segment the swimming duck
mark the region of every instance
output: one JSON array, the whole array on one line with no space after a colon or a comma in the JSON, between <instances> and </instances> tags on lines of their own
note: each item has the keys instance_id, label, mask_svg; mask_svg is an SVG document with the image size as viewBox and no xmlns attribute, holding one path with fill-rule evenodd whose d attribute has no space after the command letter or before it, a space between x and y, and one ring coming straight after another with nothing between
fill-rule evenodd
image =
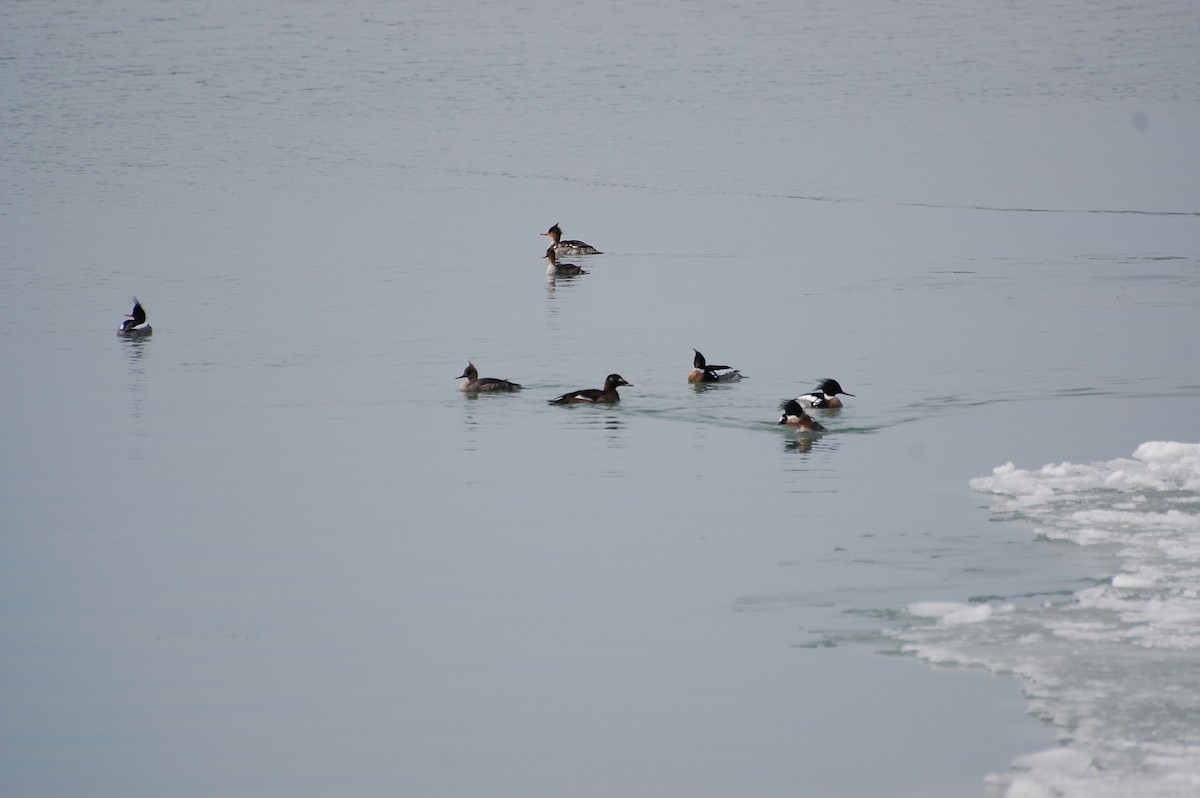
<instances>
[{"instance_id":1,"label":"swimming duck","mask_svg":"<svg viewBox=\"0 0 1200 798\"><path fill-rule=\"evenodd\" d=\"M699 351L694 349L695 355L693 363L694 367L688 376L688 383L734 382L739 381L745 377L737 370L725 365L707 365L705 358Z\"/></svg>"},{"instance_id":2,"label":"swimming duck","mask_svg":"<svg viewBox=\"0 0 1200 798\"><path fill-rule=\"evenodd\" d=\"M833 379L827 378L821 381L817 389L811 393L803 395L797 397L797 401L806 407L824 409L838 408L843 407L843 403L836 394L840 394L853 397L855 395L845 392L837 381Z\"/></svg>"},{"instance_id":3,"label":"swimming duck","mask_svg":"<svg viewBox=\"0 0 1200 798\"><path fill-rule=\"evenodd\" d=\"M566 277L582 275L589 273L573 263L558 263L556 258L554 246L552 246L546 250L544 257L548 262L546 276L557 277Z\"/></svg>"},{"instance_id":4,"label":"swimming duck","mask_svg":"<svg viewBox=\"0 0 1200 798\"><path fill-rule=\"evenodd\" d=\"M465 378L460 385L460 390L467 393L501 391L515 391L523 389L521 385L507 380L495 378L479 378L477 368L470 361L459 379Z\"/></svg>"},{"instance_id":5,"label":"swimming duck","mask_svg":"<svg viewBox=\"0 0 1200 798\"><path fill-rule=\"evenodd\" d=\"M800 430L820 432L826 431L824 427L805 412L804 408L796 399L786 401L783 407L783 412L780 419L777 423L781 425L786 425L799 428Z\"/></svg>"},{"instance_id":6,"label":"swimming duck","mask_svg":"<svg viewBox=\"0 0 1200 798\"><path fill-rule=\"evenodd\" d=\"M146 312L135 296L133 300L134 304L131 312L122 323L117 332L118 336L135 338L148 336L152 334L152 329L147 320Z\"/></svg>"},{"instance_id":7,"label":"swimming duck","mask_svg":"<svg viewBox=\"0 0 1200 798\"><path fill-rule=\"evenodd\" d=\"M599 250L581 241L575 240L561 240L562 234L561 228L556 222L547 232L539 234L551 237L552 247L558 255L579 255L602 254Z\"/></svg>"},{"instance_id":8,"label":"swimming duck","mask_svg":"<svg viewBox=\"0 0 1200 798\"><path fill-rule=\"evenodd\" d=\"M602 389L584 389L566 393L559 397L550 401L550 403L559 405L579 403L618 403L620 398L616 390L618 386L633 386L619 375L614 373L607 376Z\"/></svg>"}]
</instances>

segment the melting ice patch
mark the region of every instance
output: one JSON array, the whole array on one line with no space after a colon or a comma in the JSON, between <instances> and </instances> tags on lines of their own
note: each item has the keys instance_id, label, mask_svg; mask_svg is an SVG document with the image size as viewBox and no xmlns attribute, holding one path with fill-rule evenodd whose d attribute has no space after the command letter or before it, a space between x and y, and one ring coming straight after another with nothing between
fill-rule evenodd
<instances>
[{"instance_id":1,"label":"melting ice patch","mask_svg":"<svg viewBox=\"0 0 1200 798\"><path fill-rule=\"evenodd\" d=\"M921 603L910 606L903 627L893 632L906 650L932 662L980 666L1021 677L1033 713L1053 724L1064 747L1019 758L1010 773L988 777L995 790L1008 798L1153 796L1200 796L1200 444L1150 442L1138 447L1132 458L1082 465L1063 463L1025 471L1010 463L995 469L991 476L970 480L971 489L993 495L993 514L1031 525L1042 538L1113 549L1113 573L1068 597L1030 604L999 602L984 604Z\"/></svg>"}]
</instances>

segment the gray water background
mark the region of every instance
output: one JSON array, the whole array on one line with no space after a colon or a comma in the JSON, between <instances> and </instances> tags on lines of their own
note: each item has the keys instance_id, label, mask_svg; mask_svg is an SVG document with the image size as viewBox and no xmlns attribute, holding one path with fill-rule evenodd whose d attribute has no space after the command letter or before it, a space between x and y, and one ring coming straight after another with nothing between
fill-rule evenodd
<instances>
[{"instance_id":1,"label":"gray water background","mask_svg":"<svg viewBox=\"0 0 1200 798\"><path fill-rule=\"evenodd\" d=\"M964 795L1017 754L1053 744L1010 682L878 655L871 645L823 648L829 629L871 636L885 611L916 601L1057 591L1094 571L1093 553L1031 545L1027 530L993 523L965 482L1010 459L1025 466L1126 456L1144 440L1196 440L1200 174L1197 152L1200 14L1193 3L746 4L44 3L0 7L1 308L4 316L0 574L0 791L7 795ZM775 427L778 403L831 375L855 395L815 441ZM545 282L541 233L554 222L605 251L577 281ZM611 370L633 382L617 408L553 408L543 401L568 389L597 386ZM467 362L527 385L518 396L462 397L453 379ZM698 392L684 382L693 346L751 379ZM156 334L137 343L113 335L134 293L146 304Z\"/></svg>"}]
</instances>

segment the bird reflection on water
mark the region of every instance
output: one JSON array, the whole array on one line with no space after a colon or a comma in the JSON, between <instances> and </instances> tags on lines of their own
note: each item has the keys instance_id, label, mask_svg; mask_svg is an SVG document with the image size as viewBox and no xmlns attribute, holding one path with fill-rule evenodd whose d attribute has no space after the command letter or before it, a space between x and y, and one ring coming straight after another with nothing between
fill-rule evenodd
<instances>
[{"instance_id":1,"label":"bird reflection on water","mask_svg":"<svg viewBox=\"0 0 1200 798\"><path fill-rule=\"evenodd\" d=\"M144 360L147 349L153 339L147 336L142 337L118 337L121 345L125 346L129 377L126 385L132 399L131 408L131 415L136 418L141 417L144 412L144 405L147 383L147 375Z\"/></svg>"}]
</instances>

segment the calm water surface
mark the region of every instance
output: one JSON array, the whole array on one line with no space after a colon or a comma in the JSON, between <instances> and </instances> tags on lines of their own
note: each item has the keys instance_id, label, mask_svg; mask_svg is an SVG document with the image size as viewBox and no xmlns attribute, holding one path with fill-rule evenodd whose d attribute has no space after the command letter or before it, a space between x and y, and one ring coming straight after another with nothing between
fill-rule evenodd
<instances>
[{"instance_id":1,"label":"calm water surface","mask_svg":"<svg viewBox=\"0 0 1200 798\"><path fill-rule=\"evenodd\" d=\"M1192 3L838 4L428 4L44 2L0 8L0 158L7 188L0 200L0 308L4 310L0 592L0 790L6 795L700 795L961 796L1005 789L1014 756L1055 748L1095 760L1093 771L1053 763L1014 785L1080 794L1191 794L1200 742L1173 731L1177 761L1140 748L1135 712L1114 716L1031 688L1024 665L987 658L912 607L1061 601L1123 569L1115 545L1085 546L994 507L967 483L1004 464L1116 461L1148 441L1200 441L1195 343L1200 336L1199 13ZM778 404L832 375L855 395L814 440L777 427ZM603 249L578 280L545 281L542 232L553 223ZM633 384L614 408L550 407L544 401L618 372ZM750 375L743 383L696 391L685 383L693 347ZM455 388L468 358L486 375L523 382L519 395L468 397ZM156 334L140 342L113 335L134 293L146 304ZM1190 692L1196 647L1187 642L1161 679ZM1103 740L1133 740L1129 759L1105 759Z\"/></svg>"}]
</instances>

